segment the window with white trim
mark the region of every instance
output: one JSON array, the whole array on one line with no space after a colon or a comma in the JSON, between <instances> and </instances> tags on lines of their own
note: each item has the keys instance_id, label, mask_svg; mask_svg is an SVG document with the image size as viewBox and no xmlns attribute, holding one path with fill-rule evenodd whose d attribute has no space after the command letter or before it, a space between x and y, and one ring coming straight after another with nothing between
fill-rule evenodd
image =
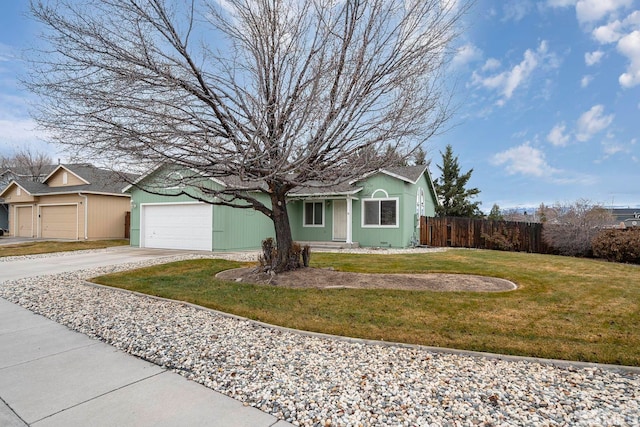
<instances>
[{"instance_id":1,"label":"window with white trim","mask_svg":"<svg viewBox=\"0 0 640 427\"><path fill-rule=\"evenodd\" d=\"M363 200L362 227L398 227L399 208L398 199L396 198L391 198L389 199L373 199Z\"/></svg>"},{"instance_id":2,"label":"window with white trim","mask_svg":"<svg viewBox=\"0 0 640 427\"><path fill-rule=\"evenodd\" d=\"M324 201L314 201L312 202L304 202L304 220L303 225L306 227L320 227L324 226Z\"/></svg>"}]
</instances>

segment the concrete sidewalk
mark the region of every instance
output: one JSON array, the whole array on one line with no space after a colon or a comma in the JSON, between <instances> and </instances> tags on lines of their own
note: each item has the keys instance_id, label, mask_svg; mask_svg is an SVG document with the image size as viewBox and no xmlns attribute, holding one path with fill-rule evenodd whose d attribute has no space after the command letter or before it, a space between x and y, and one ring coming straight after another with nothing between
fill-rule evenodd
<instances>
[{"instance_id":1,"label":"concrete sidewalk","mask_svg":"<svg viewBox=\"0 0 640 427\"><path fill-rule=\"evenodd\" d=\"M4 300L0 298L0 426L11 427L36 426L132 426L271 426L284 427L290 425L258 410L186 379L176 374L122 352L108 345L90 338Z\"/></svg>"},{"instance_id":2,"label":"concrete sidewalk","mask_svg":"<svg viewBox=\"0 0 640 427\"><path fill-rule=\"evenodd\" d=\"M292 425L187 379L177 374L113 348L0 298L0 427L48 426L107 426L130 427L161 426L211 426L284 427ZM0 287L2 281L43 274L169 256L177 252L142 250L124 248L93 254L81 254L62 257L12 261L0 263Z\"/></svg>"}]
</instances>

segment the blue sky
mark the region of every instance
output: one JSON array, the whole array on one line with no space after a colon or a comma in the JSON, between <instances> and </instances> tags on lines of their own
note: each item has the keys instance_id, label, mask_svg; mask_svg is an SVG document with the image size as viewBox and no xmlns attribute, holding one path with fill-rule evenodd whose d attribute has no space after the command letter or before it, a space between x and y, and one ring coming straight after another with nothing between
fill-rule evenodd
<instances>
[{"instance_id":1,"label":"blue sky","mask_svg":"<svg viewBox=\"0 0 640 427\"><path fill-rule=\"evenodd\" d=\"M449 75L457 88L455 100L458 107L449 131L433 140L426 148L431 159L434 178L439 174L435 165L441 162L440 152L450 143L464 171L474 168L470 185L482 190L478 198L487 212L495 202L502 208L534 207L540 204L569 203L581 198L608 205L640 207L640 0L478 0L468 16ZM0 7L0 155L9 155L17 148L28 146L33 150L49 152L54 159L66 160L56 147L45 144L29 115L30 94L20 88L18 77L24 74L23 51L37 42L37 26L25 16L28 2L24 0L6 0Z\"/></svg>"}]
</instances>

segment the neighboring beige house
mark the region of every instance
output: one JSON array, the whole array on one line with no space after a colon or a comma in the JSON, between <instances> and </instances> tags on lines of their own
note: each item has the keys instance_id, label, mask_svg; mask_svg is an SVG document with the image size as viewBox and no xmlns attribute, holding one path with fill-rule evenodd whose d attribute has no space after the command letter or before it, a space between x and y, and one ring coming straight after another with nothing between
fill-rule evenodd
<instances>
[{"instance_id":1,"label":"neighboring beige house","mask_svg":"<svg viewBox=\"0 0 640 427\"><path fill-rule=\"evenodd\" d=\"M99 168L86 164L70 164L57 166L41 183L22 179L14 179L0 192L0 196L8 206L8 227L9 235L20 237L53 238L77 240L125 238L125 217L130 208L130 194L122 194L122 189L128 184L121 174Z\"/></svg>"}]
</instances>

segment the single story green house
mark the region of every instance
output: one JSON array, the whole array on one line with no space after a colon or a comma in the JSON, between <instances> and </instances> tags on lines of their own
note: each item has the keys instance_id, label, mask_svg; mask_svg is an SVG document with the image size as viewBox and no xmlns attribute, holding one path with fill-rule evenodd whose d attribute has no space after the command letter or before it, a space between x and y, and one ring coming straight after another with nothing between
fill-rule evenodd
<instances>
[{"instance_id":1,"label":"single story green house","mask_svg":"<svg viewBox=\"0 0 640 427\"><path fill-rule=\"evenodd\" d=\"M341 242L346 246L403 248L417 243L419 236L419 216L434 216L437 197L427 165L392 167L379 170L352 182L330 187L309 186L296 188L288 194L288 211L294 240L303 243ZM275 236L272 220L252 209L241 209L210 204L200 201L207 199L198 188L161 188L168 175L179 173L166 168L157 168L123 190L131 195L131 245L140 247L224 251L258 249L265 238ZM210 188L223 189L235 180L202 178ZM265 194L256 193L256 197L269 206L269 201Z\"/></svg>"}]
</instances>

